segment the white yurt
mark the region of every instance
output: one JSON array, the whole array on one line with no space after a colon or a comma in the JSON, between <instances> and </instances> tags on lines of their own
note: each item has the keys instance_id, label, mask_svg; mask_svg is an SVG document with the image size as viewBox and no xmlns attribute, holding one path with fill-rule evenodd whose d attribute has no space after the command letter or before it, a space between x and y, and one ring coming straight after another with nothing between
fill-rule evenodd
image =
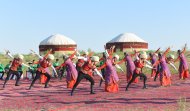
<instances>
[{"instance_id":1,"label":"white yurt","mask_svg":"<svg viewBox=\"0 0 190 111\"><path fill-rule=\"evenodd\" d=\"M63 35L59 34L54 34L56 35L52 35L40 42L39 48L40 54L44 54L44 52L46 52L48 50L52 49L53 53L59 52L57 53L63 53L67 54L69 53L73 53L77 47L77 46L76 42L69 38Z\"/></svg>"},{"instance_id":2,"label":"white yurt","mask_svg":"<svg viewBox=\"0 0 190 111\"><path fill-rule=\"evenodd\" d=\"M139 51L139 50L144 51L148 50L148 43L144 40L139 37L133 33L124 33L120 34L114 38L110 41L106 43L106 47L108 50L111 46L115 46L115 50L113 51L131 51L131 47L136 50Z\"/></svg>"}]
</instances>

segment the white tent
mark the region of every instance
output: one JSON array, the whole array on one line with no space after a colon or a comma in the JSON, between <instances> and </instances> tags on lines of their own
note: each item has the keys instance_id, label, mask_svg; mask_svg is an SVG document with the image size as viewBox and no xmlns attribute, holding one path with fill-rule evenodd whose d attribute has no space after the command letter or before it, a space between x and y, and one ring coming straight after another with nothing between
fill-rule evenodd
<instances>
[{"instance_id":1,"label":"white tent","mask_svg":"<svg viewBox=\"0 0 190 111\"><path fill-rule=\"evenodd\" d=\"M41 45L76 45L76 42L69 38L63 35L59 34L54 34L56 35L51 35L51 36L43 40L40 44Z\"/></svg>"},{"instance_id":2,"label":"white tent","mask_svg":"<svg viewBox=\"0 0 190 111\"><path fill-rule=\"evenodd\" d=\"M52 35L40 42L39 49L41 54L45 52L50 49L54 50L53 51L53 52L66 53L72 53L77 47L77 46L76 42L69 38L63 35L59 34L54 34L56 35Z\"/></svg>"},{"instance_id":3,"label":"white tent","mask_svg":"<svg viewBox=\"0 0 190 111\"><path fill-rule=\"evenodd\" d=\"M131 49L131 47L136 50L147 50L148 48L148 43L144 40L139 37L133 33L123 33L121 34L120 34L108 42L106 43L106 47L108 50L111 46L115 46L115 52L116 50L125 51L130 51Z\"/></svg>"},{"instance_id":4,"label":"white tent","mask_svg":"<svg viewBox=\"0 0 190 111\"><path fill-rule=\"evenodd\" d=\"M141 42L148 43L133 33L123 33L119 35L114 38L110 41L108 43L122 42Z\"/></svg>"}]
</instances>

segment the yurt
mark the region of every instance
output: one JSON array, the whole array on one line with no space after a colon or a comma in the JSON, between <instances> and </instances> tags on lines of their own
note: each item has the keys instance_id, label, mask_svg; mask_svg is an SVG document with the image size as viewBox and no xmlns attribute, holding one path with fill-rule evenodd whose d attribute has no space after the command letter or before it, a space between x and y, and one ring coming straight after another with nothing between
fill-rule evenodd
<instances>
[{"instance_id":1,"label":"yurt","mask_svg":"<svg viewBox=\"0 0 190 111\"><path fill-rule=\"evenodd\" d=\"M44 54L44 52L48 52L46 51L52 49L53 53L57 53L59 54L63 53L68 54L74 52L77 47L77 46L76 42L69 38L63 35L59 34L54 34L56 35L52 35L40 42L39 48L40 54Z\"/></svg>"},{"instance_id":2,"label":"yurt","mask_svg":"<svg viewBox=\"0 0 190 111\"><path fill-rule=\"evenodd\" d=\"M115 50L113 51L132 51L131 48L132 48L138 51L144 51L148 50L148 43L133 33L123 33L117 36L107 43L106 44L106 48L108 49L112 46L114 45L115 46Z\"/></svg>"}]
</instances>

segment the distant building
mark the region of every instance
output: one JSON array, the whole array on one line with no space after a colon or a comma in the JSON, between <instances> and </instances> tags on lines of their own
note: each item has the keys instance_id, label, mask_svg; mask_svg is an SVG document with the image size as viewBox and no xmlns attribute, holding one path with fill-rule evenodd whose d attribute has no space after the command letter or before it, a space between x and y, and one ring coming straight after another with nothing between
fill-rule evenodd
<instances>
[{"instance_id":1,"label":"distant building","mask_svg":"<svg viewBox=\"0 0 190 111\"><path fill-rule=\"evenodd\" d=\"M131 46L134 49L138 51L140 50L144 51L148 50L148 43L136 35L132 33L124 33L122 34L121 34L117 36L107 43L106 42L106 47L108 50L111 46L115 45L115 50L113 51L131 51Z\"/></svg>"},{"instance_id":2,"label":"distant building","mask_svg":"<svg viewBox=\"0 0 190 111\"><path fill-rule=\"evenodd\" d=\"M39 48L40 54L44 54L44 52L46 52L48 50L52 49L53 53L57 52L60 53L64 53L66 54L74 52L77 47L77 46L76 42L69 38L63 35L59 34L54 34L56 35L52 35L44 40L40 42Z\"/></svg>"}]
</instances>

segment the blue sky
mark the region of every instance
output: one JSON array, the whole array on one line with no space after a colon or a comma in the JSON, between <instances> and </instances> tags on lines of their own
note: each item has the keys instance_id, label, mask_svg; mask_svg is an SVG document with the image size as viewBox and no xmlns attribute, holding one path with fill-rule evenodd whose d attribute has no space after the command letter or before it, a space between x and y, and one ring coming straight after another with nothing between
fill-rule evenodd
<instances>
[{"instance_id":1,"label":"blue sky","mask_svg":"<svg viewBox=\"0 0 190 111\"><path fill-rule=\"evenodd\" d=\"M159 47L164 49L168 46L173 46L174 51L175 50L182 47L186 42L189 46L190 44L190 1L188 0L116 0L47 0L1 0L0 3L0 52L4 49L8 49L12 52L17 53L29 53L29 49L33 49L38 51L38 46L40 42L47 37L53 34L59 33L69 37L78 43L78 48L86 50L86 49L90 48L95 51L103 51L103 45L110 40L121 33L126 32L130 32L134 33L143 39L149 42L149 49L155 49Z\"/></svg>"}]
</instances>

